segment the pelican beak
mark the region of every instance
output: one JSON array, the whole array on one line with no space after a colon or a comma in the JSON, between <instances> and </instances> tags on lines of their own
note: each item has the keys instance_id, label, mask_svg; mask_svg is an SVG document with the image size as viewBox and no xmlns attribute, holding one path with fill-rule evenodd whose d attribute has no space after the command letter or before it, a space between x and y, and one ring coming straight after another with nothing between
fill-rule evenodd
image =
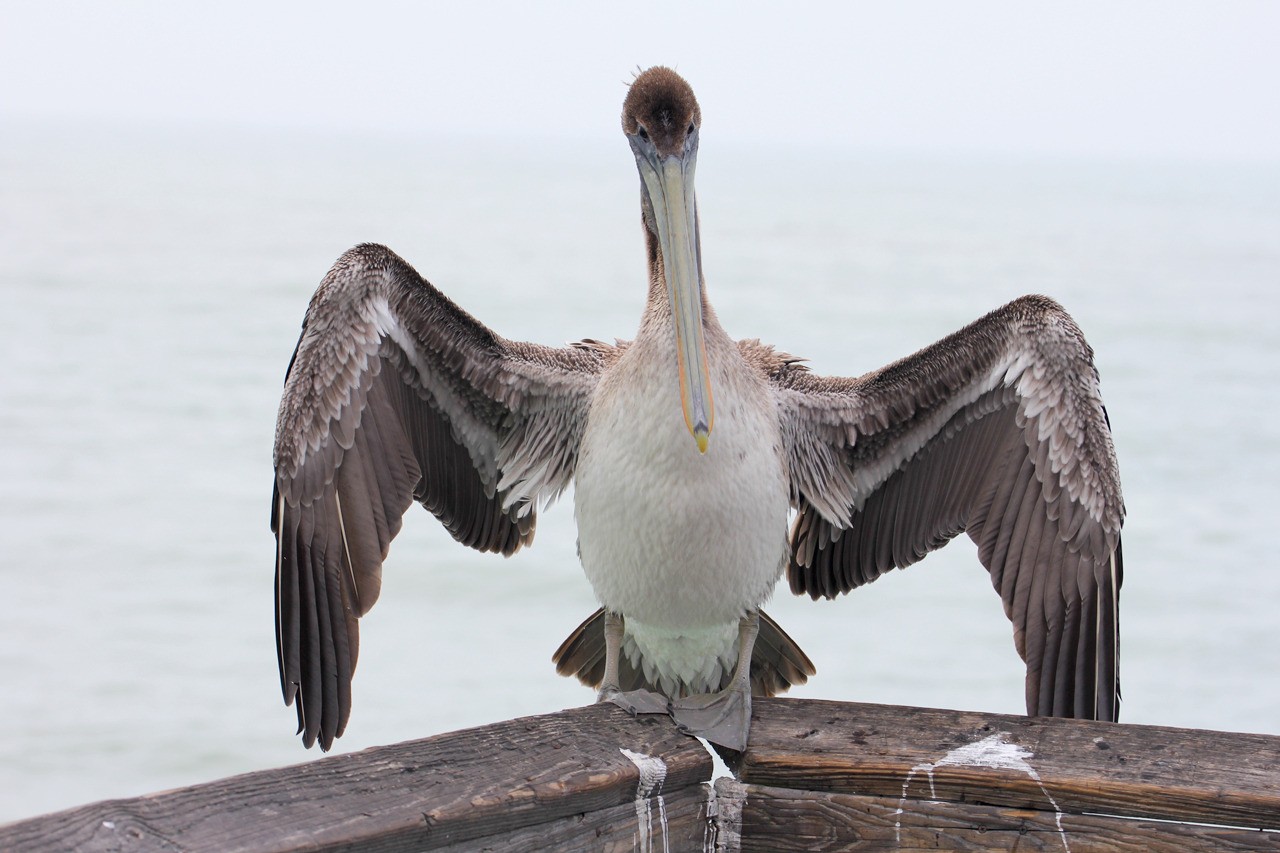
<instances>
[{"instance_id":1,"label":"pelican beak","mask_svg":"<svg viewBox=\"0 0 1280 853\"><path fill-rule=\"evenodd\" d=\"M697 137L693 133L681 154L662 157L651 147L634 138L632 143L662 256L665 281L674 321L682 408L685 422L701 454L706 452L714 418L714 410L704 341L701 268L694 189Z\"/></svg>"}]
</instances>

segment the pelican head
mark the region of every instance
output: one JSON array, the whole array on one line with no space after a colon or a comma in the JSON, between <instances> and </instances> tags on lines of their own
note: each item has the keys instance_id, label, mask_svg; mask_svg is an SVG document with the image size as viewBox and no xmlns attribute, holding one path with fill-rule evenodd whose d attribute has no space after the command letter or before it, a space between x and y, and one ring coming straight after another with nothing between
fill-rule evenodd
<instances>
[{"instance_id":1,"label":"pelican head","mask_svg":"<svg viewBox=\"0 0 1280 853\"><path fill-rule=\"evenodd\" d=\"M701 117L698 104L689 84L671 69L656 66L641 73L631 85L623 106L622 125L634 154L641 179L644 221L648 230L653 277L661 276L668 296L675 332L681 401L686 424L700 451L706 453L714 413L704 339L701 261L694 187L694 177Z\"/></svg>"}]
</instances>

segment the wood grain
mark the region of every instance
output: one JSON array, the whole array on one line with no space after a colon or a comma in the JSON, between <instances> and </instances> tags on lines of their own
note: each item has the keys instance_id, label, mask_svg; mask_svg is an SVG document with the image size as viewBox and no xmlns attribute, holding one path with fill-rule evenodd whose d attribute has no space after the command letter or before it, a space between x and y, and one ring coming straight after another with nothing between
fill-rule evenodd
<instances>
[{"instance_id":1,"label":"wood grain","mask_svg":"<svg viewBox=\"0 0 1280 853\"><path fill-rule=\"evenodd\" d=\"M608 703L522 719L137 798L101 802L0 827L0 851L292 851L527 850L683 851L850 850L1048 850L1172 853L1176 851L1280 850L1280 737L811 700L757 699L748 750L724 756L740 777L707 784L713 768L705 749L661 717L632 718ZM642 796L641 770L622 750L662 760L666 778Z\"/></svg>"},{"instance_id":2,"label":"wood grain","mask_svg":"<svg viewBox=\"0 0 1280 853\"><path fill-rule=\"evenodd\" d=\"M906 784L910 797L1053 811L1050 796L1060 811L1199 822L1280 830L1280 737L1086 721L810 700L762 699L756 702L748 750L730 763L742 781L759 785L812 791L900 797ZM1026 754L1025 763L1030 770L946 762L948 755L997 735Z\"/></svg>"},{"instance_id":3,"label":"wood grain","mask_svg":"<svg viewBox=\"0 0 1280 853\"><path fill-rule=\"evenodd\" d=\"M668 718L633 718L613 705L596 705L549 715L521 719L284 768L241 775L203 785L130 799L107 801L0 827L0 850L9 851L237 851L400 851L437 849L608 809L619 823L611 832L631 840L626 821L635 826L639 769L620 749L661 758L668 771L658 794L671 803L684 788L705 799L705 781L711 777L711 759L697 741L679 734ZM672 808L684 817L694 806L681 800ZM598 836L595 827L582 824L590 839Z\"/></svg>"},{"instance_id":4,"label":"wood grain","mask_svg":"<svg viewBox=\"0 0 1280 853\"><path fill-rule=\"evenodd\" d=\"M740 846L742 853L803 850L824 853L839 851L1044 851L1048 853L1184 853L1280 850L1280 833L1233 828L1031 810L936 801L807 792L745 784L723 777L716 784L718 800L741 799Z\"/></svg>"}]
</instances>

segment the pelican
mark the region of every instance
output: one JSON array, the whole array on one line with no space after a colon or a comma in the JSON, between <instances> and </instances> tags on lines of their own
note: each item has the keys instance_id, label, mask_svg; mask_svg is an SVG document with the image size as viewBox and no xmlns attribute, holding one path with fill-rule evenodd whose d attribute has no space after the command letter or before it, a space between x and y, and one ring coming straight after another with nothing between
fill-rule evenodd
<instances>
[{"instance_id":1,"label":"pelican","mask_svg":"<svg viewBox=\"0 0 1280 853\"><path fill-rule=\"evenodd\" d=\"M963 531L973 539L1013 626L1015 646L1026 665L1027 714L1115 720L1118 712L1118 598L1122 574L1120 535L1124 511L1116 460L1091 349L1074 320L1049 297L1024 296L912 355L855 378L816 376L799 359L756 340L732 340L718 322L704 283L694 179L702 116L691 87L671 69L656 66L637 75L626 94L621 123L639 170L649 294L633 341L586 340L559 348L504 339L465 312L383 245L363 244L345 253L324 277L310 303L283 390L274 445L277 645L284 701L295 705L303 743L328 749L349 722L360 618L378 599L382 563L411 501L421 502L462 545L508 556L533 540L536 512L573 483L581 565L601 605L552 656L557 667L633 713L670 714L682 730L738 751L747 745L752 695L775 695L815 674L809 658L761 608L784 573L793 593L832 598L915 562Z\"/></svg>"}]
</instances>

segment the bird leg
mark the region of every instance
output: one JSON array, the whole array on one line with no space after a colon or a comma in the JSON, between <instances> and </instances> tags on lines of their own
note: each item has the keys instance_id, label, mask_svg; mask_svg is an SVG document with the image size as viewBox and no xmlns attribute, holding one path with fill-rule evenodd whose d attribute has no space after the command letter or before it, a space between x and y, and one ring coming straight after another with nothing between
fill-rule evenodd
<instances>
[{"instance_id":1,"label":"bird leg","mask_svg":"<svg viewBox=\"0 0 1280 853\"><path fill-rule=\"evenodd\" d=\"M686 697L673 702L671 713L682 732L700 737L724 747L741 752L746 748L751 716L750 668L754 645L759 629L759 612L752 611L740 618L738 660L730 683L717 693Z\"/></svg>"},{"instance_id":2,"label":"bird leg","mask_svg":"<svg viewBox=\"0 0 1280 853\"><path fill-rule=\"evenodd\" d=\"M624 631L624 621L622 615L606 609L604 630L606 647L605 670L596 702L611 702L625 710L633 716L640 714L669 714L670 702L666 697L654 692L642 689L622 692L619 686L619 664Z\"/></svg>"}]
</instances>

